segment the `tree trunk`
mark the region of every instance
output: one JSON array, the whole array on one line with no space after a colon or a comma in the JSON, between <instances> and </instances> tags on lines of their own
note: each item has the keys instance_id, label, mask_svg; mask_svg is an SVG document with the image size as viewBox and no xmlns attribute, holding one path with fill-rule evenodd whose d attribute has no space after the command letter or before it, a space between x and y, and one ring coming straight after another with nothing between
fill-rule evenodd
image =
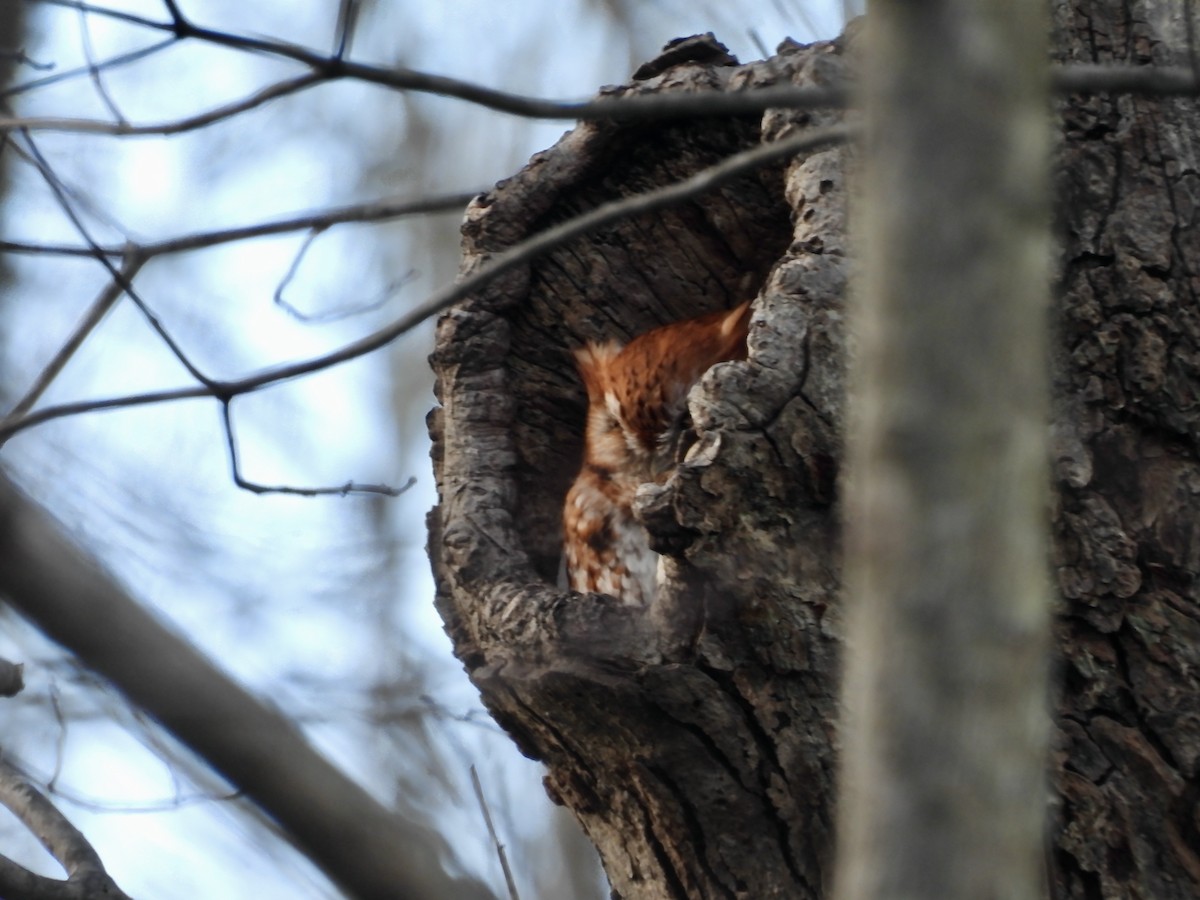
<instances>
[{"instance_id":1,"label":"tree trunk","mask_svg":"<svg viewBox=\"0 0 1200 900\"><path fill-rule=\"evenodd\" d=\"M1046 343L1050 248L1047 25L1043 0L876 0L867 23L862 76L865 126L855 247L863 269L852 297L850 330L854 335L844 496L846 641L836 895L847 900L914 898L1033 900L1042 896L1049 625L1046 518L1048 482Z\"/></svg>"},{"instance_id":2,"label":"tree trunk","mask_svg":"<svg viewBox=\"0 0 1200 900\"><path fill-rule=\"evenodd\" d=\"M837 485L842 460L846 190L842 150L827 149L741 179L666 212L627 220L567 245L502 278L442 318L433 360L441 405L430 417L440 502L429 518L440 609L458 653L489 708L525 753L547 764L546 790L574 811L598 847L615 894L624 898L827 897L831 881L842 610ZM1200 623L1194 574L1200 570L1198 424L1200 320L1192 301L1200 259L1192 234L1198 165L1195 101L1101 96L1064 100L1056 209L1061 233L1061 285L1052 340L1054 481L1052 564L1059 592L1050 871L1056 897L1192 898L1200 894ZM749 360L712 369L690 397L696 444L644 511L648 529L671 549L658 599L644 611L556 589L562 500L579 464L585 398L569 352L587 339L629 337L657 324L736 304L755 297ZM585 123L471 207L464 229L464 273L526 237L601 203L680 179L741 149L834 119L834 114L773 111L763 116L641 124ZM844 41L785 47L771 60L739 67L710 39L678 45L617 94L732 89L770 83L829 84L848 67ZM1074 61L1164 63L1182 27L1148 4L1056 4L1056 55Z\"/></svg>"},{"instance_id":3,"label":"tree trunk","mask_svg":"<svg viewBox=\"0 0 1200 900\"><path fill-rule=\"evenodd\" d=\"M1052 429L1056 494L1053 519L1053 562L1060 594L1055 639L1059 655L1056 744L1051 769L1055 791L1054 860L1063 897L1195 898L1200 895L1200 599L1200 446L1200 313L1195 302L1200 283L1200 248L1195 231L1200 199L1200 115L1195 99L1100 95L1070 98L1061 104L1062 147L1055 200L1061 234L1061 267L1053 346L1055 408ZM1113 1L1055 5L1057 55L1067 61L1145 65L1186 64L1183 3Z\"/></svg>"}]
</instances>

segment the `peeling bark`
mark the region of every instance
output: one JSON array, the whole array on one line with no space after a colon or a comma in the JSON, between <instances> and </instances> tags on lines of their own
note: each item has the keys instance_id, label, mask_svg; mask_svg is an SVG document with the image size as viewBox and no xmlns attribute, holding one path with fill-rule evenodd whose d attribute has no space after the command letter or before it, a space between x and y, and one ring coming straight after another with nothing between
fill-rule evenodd
<instances>
[{"instance_id":1,"label":"peeling bark","mask_svg":"<svg viewBox=\"0 0 1200 900\"><path fill-rule=\"evenodd\" d=\"M440 502L429 516L439 609L460 658L492 713L526 754L547 764L546 791L574 811L599 849L616 897L823 897L831 879L841 614L837 490L843 420L843 296L848 273L843 150L824 150L745 178L678 208L617 224L510 273L442 317L434 357L440 405L429 417ZM1190 898L1200 895L1200 634L1195 575L1200 569L1200 327L1196 102L1186 99L1072 97L1059 104L1063 133L1056 199L1062 250L1055 330L1053 569L1057 579L1057 691L1050 858L1056 897ZM649 530L672 551L656 603L644 611L558 590L561 502L579 464L585 401L569 352L587 339L629 337L657 324L736 304L755 297L748 361L714 367L690 396L696 442L677 471L641 508ZM683 178L731 154L799 127L829 123L835 114L772 111L762 117L642 124L584 123L470 207L464 227L464 274L529 235L606 201ZM739 66L710 38L679 44L612 94L721 90L773 83L830 84L846 77L844 42L784 46L772 60ZM1056 3L1057 54L1075 61L1177 62L1164 47L1182 45L1147 4Z\"/></svg>"}]
</instances>

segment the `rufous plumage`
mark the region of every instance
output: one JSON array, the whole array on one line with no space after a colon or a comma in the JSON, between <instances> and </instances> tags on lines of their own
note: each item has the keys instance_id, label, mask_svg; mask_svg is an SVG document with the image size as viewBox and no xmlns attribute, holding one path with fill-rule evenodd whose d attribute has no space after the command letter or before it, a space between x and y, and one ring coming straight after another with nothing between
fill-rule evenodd
<instances>
[{"instance_id":1,"label":"rufous plumage","mask_svg":"<svg viewBox=\"0 0 1200 900\"><path fill-rule=\"evenodd\" d=\"M634 338L625 347L614 341L588 344L575 352L577 366L586 389L588 404L582 467L566 498L563 515L565 563L569 588L576 591L608 594L629 605L648 605L655 593L658 557L650 548L648 535L633 513L633 497L640 484L664 481L675 462L673 434L684 420L688 391L707 370L719 362L745 358L750 308L748 301L732 310L720 311L654 328Z\"/></svg>"}]
</instances>

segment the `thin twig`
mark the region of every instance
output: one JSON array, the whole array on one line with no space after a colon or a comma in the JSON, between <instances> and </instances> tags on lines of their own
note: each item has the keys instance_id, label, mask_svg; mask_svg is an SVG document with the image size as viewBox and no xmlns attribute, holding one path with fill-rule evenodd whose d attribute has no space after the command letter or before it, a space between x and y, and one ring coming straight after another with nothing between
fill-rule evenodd
<instances>
[{"instance_id":1,"label":"thin twig","mask_svg":"<svg viewBox=\"0 0 1200 900\"><path fill-rule=\"evenodd\" d=\"M83 413L168 402L210 396L230 398L335 366L378 350L431 317L487 285L502 274L541 255L551 249L620 219L653 211L687 200L763 165L804 152L846 142L858 133L854 127L842 124L798 134L736 154L680 182L644 194L613 201L538 234L502 252L477 271L436 292L422 304L386 327L324 355L297 362L279 365L241 379L220 382L211 387L199 386L63 404L37 410L18 418L0 421L0 445L16 433L47 421Z\"/></svg>"},{"instance_id":2,"label":"thin twig","mask_svg":"<svg viewBox=\"0 0 1200 900\"><path fill-rule=\"evenodd\" d=\"M337 60L342 60L349 54L356 29L360 7L358 0L340 0L338 18L335 33L335 46L333 58Z\"/></svg>"},{"instance_id":3,"label":"thin twig","mask_svg":"<svg viewBox=\"0 0 1200 900\"><path fill-rule=\"evenodd\" d=\"M158 800L107 802L91 799L80 793L57 787L51 795L68 802L73 806L96 814L131 815L158 814L177 811L186 807L222 803L227 803L244 799L245 795L243 791L226 792L222 794L202 793L178 795L169 799Z\"/></svg>"},{"instance_id":4,"label":"thin twig","mask_svg":"<svg viewBox=\"0 0 1200 900\"><path fill-rule=\"evenodd\" d=\"M109 802L54 783L55 776L48 777L25 763L10 756L15 768L30 782L38 785L50 796L65 801L71 805L94 813L122 815L131 814L153 814L173 811L195 805L232 802L244 798L244 792L239 790L222 792L200 791L185 793L177 790L175 796L167 799ZM173 779L177 779L177 774L172 767L168 767Z\"/></svg>"},{"instance_id":5,"label":"thin twig","mask_svg":"<svg viewBox=\"0 0 1200 900\"><path fill-rule=\"evenodd\" d=\"M73 207L61 183L28 133L21 132L27 146L27 151L14 143L13 148L27 160L33 162L55 196L60 207L85 243L93 250L93 256L109 273L112 278L129 297L158 336L190 375L215 393L219 390L217 383L204 374L190 359L166 329L157 316L134 289L131 282L126 278L97 244Z\"/></svg>"},{"instance_id":6,"label":"thin twig","mask_svg":"<svg viewBox=\"0 0 1200 900\"><path fill-rule=\"evenodd\" d=\"M275 235L354 222L376 222L409 216L448 212L461 213L470 201L479 195L480 191L456 193L414 200L385 200L334 208L251 225L194 234L146 244L141 247L141 252L150 257L179 252L197 250L246 239Z\"/></svg>"},{"instance_id":7,"label":"thin twig","mask_svg":"<svg viewBox=\"0 0 1200 900\"><path fill-rule=\"evenodd\" d=\"M89 76L93 70L103 71L136 62L149 57L175 44L178 40L172 36L145 47L118 55L97 63L93 66L86 65L67 70L12 86L0 91L0 98L5 98L24 93L83 76Z\"/></svg>"},{"instance_id":8,"label":"thin twig","mask_svg":"<svg viewBox=\"0 0 1200 900\"><path fill-rule=\"evenodd\" d=\"M582 120L586 119L637 120L745 114L772 108L841 107L847 102L848 93L843 87L827 88L782 86L735 92L713 92L608 98L589 102L552 101L497 90L468 81L400 67L387 68L331 57L294 44L234 34L196 26L184 18L172 3L172 20L164 22L75 0L34 0L45 4L79 10L174 34L177 39L194 39L222 46L286 58L303 64L324 79L349 78L398 90L421 92L456 98L502 112L532 118ZM1162 95L1196 93L1200 88L1188 67L1071 65L1056 67L1051 78L1056 91L1068 93L1120 91Z\"/></svg>"},{"instance_id":9,"label":"thin twig","mask_svg":"<svg viewBox=\"0 0 1200 900\"><path fill-rule=\"evenodd\" d=\"M243 112L254 109L278 98L294 94L326 80L325 76L311 72L273 84L242 99L189 117L162 123L134 125L123 119L115 122L85 119L46 117L16 117L0 118L0 130L25 129L32 131L43 131L102 134L117 136L160 136L180 134L230 119Z\"/></svg>"},{"instance_id":10,"label":"thin twig","mask_svg":"<svg viewBox=\"0 0 1200 900\"><path fill-rule=\"evenodd\" d=\"M309 497L328 495L346 496L352 493L367 493L395 497L401 495L414 485L416 481L415 477L410 476L406 483L398 488L389 485L363 484L349 481L342 485L332 487L300 488L289 486L269 486L247 480L242 476L230 408L232 401L227 399L222 402L222 419L233 480L237 487L255 494L280 494Z\"/></svg>"},{"instance_id":11,"label":"thin twig","mask_svg":"<svg viewBox=\"0 0 1200 900\"><path fill-rule=\"evenodd\" d=\"M273 292L273 303L297 321L307 324L327 324L381 309L396 293L402 286L414 277L414 273L411 269L398 279L394 280L373 300L315 313L306 313L285 298L284 293L295 278L314 241L326 230L326 226L316 226L305 238L286 271Z\"/></svg>"},{"instance_id":12,"label":"thin twig","mask_svg":"<svg viewBox=\"0 0 1200 900\"><path fill-rule=\"evenodd\" d=\"M0 240L0 252L25 254L30 255L84 257L95 257L95 252L86 246L13 240ZM113 247L100 247L101 252L110 257L121 257L125 251ZM6 144L0 138L0 148Z\"/></svg>"},{"instance_id":13,"label":"thin twig","mask_svg":"<svg viewBox=\"0 0 1200 900\"><path fill-rule=\"evenodd\" d=\"M55 69L55 63L51 62L39 62L28 56L23 47L18 49L5 51L0 54L0 58L8 59L20 65L26 66L36 71L49 71Z\"/></svg>"},{"instance_id":14,"label":"thin twig","mask_svg":"<svg viewBox=\"0 0 1200 900\"><path fill-rule=\"evenodd\" d=\"M483 815L486 826L499 860L505 879L510 898L510 900L520 900L515 881L507 859L504 845L500 842L490 814L490 811L484 796L480 780L475 765L470 765L470 772L473 789Z\"/></svg>"},{"instance_id":15,"label":"thin twig","mask_svg":"<svg viewBox=\"0 0 1200 900\"><path fill-rule=\"evenodd\" d=\"M577 120L582 119L644 120L680 117L732 115L759 112L768 108L803 108L843 106L848 92L840 88L782 86L731 93L715 91L698 94L676 94L626 97L574 102L553 101L506 92L459 79L400 67L387 68L333 57L290 43L228 33L198 26L182 18L164 22L75 0L34 0L44 4L90 12L154 30L172 32L178 39L193 39L222 46L285 58L300 62L326 79L349 78L397 90L423 92L460 99L494 110L532 118Z\"/></svg>"},{"instance_id":16,"label":"thin twig","mask_svg":"<svg viewBox=\"0 0 1200 900\"><path fill-rule=\"evenodd\" d=\"M61 700L61 694L56 683L52 682L48 693L57 726L55 740L54 768L50 776L45 782L47 792L53 792L62 773L62 769L65 761L65 750L68 733L67 728L67 722L62 709Z\"/></svg>"},{"instance_id":17,"label":"thin twig","mask_svg":"<svg viewBox=\"0 0 1200 900\"><path fill-rule=\"evenodd\" d=\"M95 61L90 32L90 25L87 14L80 10L79 21L82 47L89 76L98 95L116 121L125 125L127 120L114 101L108 91L101 76L101 71Z\"/></svg>"},{"instance_id":18,"label":"thin twig","mask_svg":"<svg viewBox=\"0 0 1200 900\"><path fill-rule=\"evenodd\" d=\"M164 255L203 249L253 238L277 235L320 228L325 229L337 224L379 222L408 216L461 211L482 191L471 191L414 200L378 200L296 215L283 219L181 236L133 246L100 246L98 251L111 258L120 258L134 252L147 260ZM78 256L96 256L96 250L90 247L14 241L0 241L0 251L34 254Z\"/></svg>"},{"instance_id":19,"label":"thin twig","mask_svg":"<svg viewBox=\"0 0 1200 900\"><path fill-rule=\"evenodd\" d=\"M27 392L15 405L8 415L12 417L22 415L30 410L94 330L124 293L123 285L131 283L147 258L131 252L120 270L121 278L110 280L91 305L85 315L60 349L38 375Z\"/></svg>"},{"instance_id":20,"label":"thin twig","mask_svg":"<svg viewBox=\"0 0 1200 900\"><path fill-rule=\"evenodd\" d=\"M399 90L431 93L468 100L484 107L528 118L571 120L663 120L675 118L713 117L753 114L772 108L795 108L840 107L846 105L847 93L843 89L781 86L731 92L670 93L574 102L542 100L471 85L469 90L456 80L422 73L402 77L388 69L341 61L336 72L321 71L319 66L304 75L274 84L244 99L188 118L141 125L93 119L54 117L0 117L0 131L17 129L116 136L172 135L201 128L315 84L336 79L358 80Z\"/></svg>"},{"instance_id":21,"label":"thin twig","mask_svg":"<svg viewBox=\"0 0 1200 900\"><path fill-rule=\"evenodd\" d=\"M184 18L175 0L163 0L164 6L174 22L181 24L185 22Z\"/></svg>"},{"instance_id":22,"label":"thin twig","mask_svg":"<svg viewBox=\"0 0 1200 900\"><path fill-rule=\"evenodd\" d=\"M276 288L273 295L274 304L285 310L293 317L301 321L307 321L309 317L285 299L283 295L285 291L297 274L308 250L316 239L326 230L326 226L314 226L306 236Z\"/></svg>"},{"instance_id":23,"label":"thin twig","mask_svg":"<svg viewBox=\"0 0 1200 900\"><path fill-rule=\"evenodd\" d=\"M92 119L53 117L0 117L0 131L18 129L117 136L172 135L204 127L322 82L340 79L356 80L402 91L413 91L457 98L486 108L527 118L561 120L659 121L677 118L716 117L754 114L773 108L840 108L847 105L849 94L845 88L776 86L729 92L665 93L575 102L546 100L497 90L456 79L408 70L392 69L314 56L310 72L272 85L244 99L183 119L143 125ZM1073 64L1051 67L1051 87L1057 93L1133 93L1156 96L1193 95L1200 92L1200 82L1189 67ZM273 47L281 57L308 59L311 54L295 52L287 45L250 39L213 42L248 50ZM60 0L36 0L47 4Z\"/></svg>"}]
</instances>

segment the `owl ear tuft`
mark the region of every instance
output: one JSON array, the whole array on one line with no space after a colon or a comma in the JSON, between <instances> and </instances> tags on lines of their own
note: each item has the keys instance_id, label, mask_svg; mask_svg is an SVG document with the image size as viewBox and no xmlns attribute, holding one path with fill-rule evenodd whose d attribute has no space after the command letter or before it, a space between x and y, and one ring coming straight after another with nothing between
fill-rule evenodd
<instances>
[{"instance_id":1,"label":"owl ear tuft","mask_svg":"<svg viewBox=\"0 0 1200 900\"><path fill-rule=\"evenodd\" d=\"M721 322L719 330L723 336L733 338L735 341L742 338L746 335L751 314L751 302L747 300L726 314Z\"/></svg>"},{"instance_id":2,"label":"owl ear tuft","mask_svg":"<svg viewBox=\"0 0 1200 900\"><path fill-rule=\"evenodd\" d=\"M584 383L590 403L602 403L609 383L612 363L621 351L622 345L615 340L601 343L588 343L573 352L579 374Z\"/></svg>"}]
</instances>

